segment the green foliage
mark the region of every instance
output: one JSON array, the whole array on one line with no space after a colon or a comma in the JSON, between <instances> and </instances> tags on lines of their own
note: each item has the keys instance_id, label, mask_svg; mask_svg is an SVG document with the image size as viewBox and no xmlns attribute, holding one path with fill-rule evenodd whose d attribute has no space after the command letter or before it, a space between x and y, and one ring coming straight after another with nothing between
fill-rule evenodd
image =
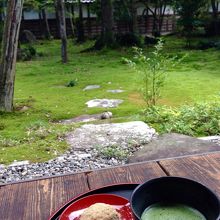
<instances>
[{"instance_id":1,"label":"green foliage","mask_svg":"<svg viewBox=\"0 0 220 220\"><path fill-rule=\"evenodd\" d=\"M138 35L133 33L127 33L123 34L120 34L116 35L116 41L119 45L120 46L130 47L133 46L142 47L143 45L142 41L141 36Z\"/></svg>"},{"instance_id":2,"label":"green foliage","mask_svg":"<svg viewBox=\"0 0 220 220\"><path fill-rule=\"evenodd\" d=\"M69 81L67 85L65 86L69 87L73 87L77 85L78 81L76 78L75 80L73 80Z\"/></svg>"},{"instance_id":3,"label":"green foliage","mask_svg":"<svg viewBox=\"0 0 220 220\"><path fill-rule=\"evenodd\" d=\"M32 46L30 45L28 45L22 48L18 49L17 59L20 60L25 61L29 61L33 59L35 56L36 58L37 53L36 49Z\"/></svg>"},{"instance_id":4,"label":"green foliage","mask_svg":"<svg viewBox=\"0 0 220 220\"><path fill-rule=\"evenodd\" d=\"M156 105L158 100L161 96L161 90L164 86L167 75L170 67L174 66L175 62L176 56L167 56L162 53L163 47L163 43L161 39L155 47L155 50L152 52L150 57L147 56L142 49L134 47L134 51L135 51L134 61L128 60L126 60L130 67L135 68L141 75L143 79L143 86L142 90L144 98L148 106Z\"/></svg>"},{"instance_id":5,"label":"green foliage","mask_svg":"<svg viewBox=\"0 0 220 220\"><path fill-rule=\"evenodd\" d=\"M176 9L180 17L178 21L178 23L182 28L182 34L186 37L188 46L190 47L190 41L193 33L196 29L201 24L199 18L205 8L206 10L206 5L207 1L205 0L201 0L197 1L193 0L175 0L174 3Z\"/></svg>"},{"instance_id":6,"label":"green foliage","mask_svg":"<svg viewBox=\"0 0 220 220\"><path fill-rule=\"evenodd\" d=\"M197 48L203 50L205 50L211 48L215 48L220 49L220 41L213 40L211 39L212 40L208 39L203 39L202 41L201 39L198 43Z\"/></svg>"},{"instance_id":7,"label":"green foliage","mask_svg":"<svg viewBox=\"0 0 220 220\"><path fill-rule=\"evenodd\" d=\"M5 124L0 122L0 130L4 130L5 128Z\"/></svg>"},{"instance_id":8,"label":"green foliage","mask_svg":"<svg viewBox=\"0 0 220 220\"><path fill-rule=\"evenodd\" d=\"M158 43L159 39L153 37L145 36L144 41L145 45L154 45Z\"/></svg>"},{"instance_id":9,"label":"green foliage","mask_svg":"<svg viewBox=\"0 0 220 220\"><path fill-rule=\"evenodd\" d=\"M121 149L121 147L116 145L113 145L105 147L101 146L97 146L96 149L96 151L99 153L97 154L105 158L109 159L114 158L119 159L123 159L127 158L128 154L129 156L129 152L130 151Z\"/></svg>"},{"instance_id":10,"label":"green foliage","mask_svg":"<svg viewBox=\"0 0 220 220\"><path fill-rule=\"evenodd\" d=\"M215 135L220 134L220 101L216 102L205 103L200 103L193 105L184 105L178 108L173 107L157 106L153 106L148 108L144 111L145 121L157 129L160 133L174 132L188 135L197 136L202 136Z\"/></svg>"},{"instance_id":11,"label":"green foliage","mask_svg":"<svg viewBox=\"0 0 220 220\"><path fill-rule=\"evenodd\" d=\"M75 125L63 125L59 123L51 123L64 119L74 118L83 114L96 114L100 113L100 108L86 108L85 103L95 97L102 98L110 98L115 99L116 95L107 92L107 90L120 88L126 91L117 95L117 98L125 100L123 104L111 110L118 123L131 120L140 120L138 113L145 107L145 103L139 93L140 82L136 79L141 75L131 69L126 65L122 65L120 61L122 56L132 59L133 54L131 48L121 48L114 50L106 49L98 52L80 53L83 49L91 47L94 42L90 41L80 45L69 43L70 58L70 62L64 66L59 62L60 58L60 40L53 40L51 41L41 41L36 43L35 47L38 53L44 54L43 58L38 56L31 61L17 62L16 67L16 76L14 105L19 107L28 106L28 110L20 113L19 109L10 114L0 113L0 121L4 129L0 131L0 136L7 142L15 141L17 143L4 148L0 142L0 163L10 163L16 160L29 160L35 162L46 161L66 151L68 146L64 140L65 133L75 128ZM162 97L157 103L172 106L179 106L185 103L191 104L198 101L211 101L213 98L213 94L218 94L220 86L220 76L219 72L220 66L220 50L206 50L202 51L194 50L187 51L184 47L184 39L173 36L165 37L164 53L170 56L177 56L181 59L185 52L189 54L183 61L172 70L172 74L168 74L165 85L162 89ZM70 89L64 86L71 79L79 79L81 84ZM101 85L100 89L87 92L81 91L88 85L94 85ZM39 135L43 129L32 129L36 123L41 125L41 127L53 132L47 132ZM151 47L144 48L145 54L150 56L152 51ZM32 132L28 137L28 131Z\"/></svg>"}]
</instances>

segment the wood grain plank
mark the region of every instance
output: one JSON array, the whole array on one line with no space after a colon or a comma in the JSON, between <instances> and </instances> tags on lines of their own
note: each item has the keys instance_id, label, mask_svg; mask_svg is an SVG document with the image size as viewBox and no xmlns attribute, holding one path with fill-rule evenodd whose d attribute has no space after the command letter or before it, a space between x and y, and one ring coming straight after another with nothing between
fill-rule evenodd
<instances>
[{"instance_id":1,"label":"wood grain plank","mask_svg":"<svg viewBox=\"0 0 220 220\"><path fill-rule=\"evenodd\" d=\"M47 220L51 213L57 209L63 204L75 196L80 194L89 190L87 182L87 178L85 174L77 174L73 175L63 176L52 178L22 183L3 186L0 189L0 219L9 220L15 219L28 220Z\"/></svg>"},{"instance_id":2,"label":"wood grain plank","mask_svg":"<svg viewBox=\"0 0 220 220\"><path fill-rule=\"evenodd\" d=\"M198 181L207 186L215 192L220 196L220 153L212 153L212 154L196 156L180 158L175 159L163 160L159 162L160 164L170 176L179 176L189 178Z\"/></svg>"},{"instance_id":3,"label":"wood grain plank","mask_svg":"<svg viewBox=\"0 0 220 220\"><path fill-rule=\"evenodd\" d=\"M108 185L122 183L140 183L150 179L166 175L162 170L159 165L155 162L150 162L152 163L147 162L149 163L144 163L136 164L113 168L94 171L92 173L88 174L88 181L90 189L93 189L101 187Z\"/></svg>"}]
</instances>

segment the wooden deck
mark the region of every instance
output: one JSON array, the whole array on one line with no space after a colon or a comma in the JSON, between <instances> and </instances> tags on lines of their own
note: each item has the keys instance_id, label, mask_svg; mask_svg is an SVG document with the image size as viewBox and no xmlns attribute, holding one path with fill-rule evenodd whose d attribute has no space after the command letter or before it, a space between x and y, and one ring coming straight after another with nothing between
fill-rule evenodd
<instances>
[{"instance_id":1,"label":"wooden deck","mask_svg":"<svg viewBox=\"0 0 220 220\"><path fill-rule=\"evenodd\" d=\"M11 220L15 219L22 220L47 220L51 213L72 198L89 190L105 186L105 185L121 183L140 183L153 178L164 176L175 176L186 177L200 182L210 188L220 196L220 152L204 155L162 160L128 165L120 167L111 168L82 173L53 177L44 179L4 185L0 187L0 219L5 220Z\"/></svg>"}]
</instances>

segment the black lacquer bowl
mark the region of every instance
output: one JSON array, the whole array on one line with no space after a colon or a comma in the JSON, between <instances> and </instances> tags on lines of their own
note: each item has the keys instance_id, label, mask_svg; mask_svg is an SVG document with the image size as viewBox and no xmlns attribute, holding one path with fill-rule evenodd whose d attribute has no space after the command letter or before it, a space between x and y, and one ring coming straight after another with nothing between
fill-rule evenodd
<instances>
[{"instance_id":1,"label":"black lacquer bowl","mask_svg":"<svg viewBox=\"0 0 220 220\"><path fill-rule=\"evenodd\" d=\"M131 208L134 215L135 219L140 220L142 214L146 208L154 204L159 203L178 203L186 205L198 210L205 216L207 220L220 220L220 202L217 196L209 189L205 186L199 183L192 180L187 179L178 177L160 177L162 178L153 179L142 184L137 187L133 192L131 198Z\"/></svg>"}]
</instances>

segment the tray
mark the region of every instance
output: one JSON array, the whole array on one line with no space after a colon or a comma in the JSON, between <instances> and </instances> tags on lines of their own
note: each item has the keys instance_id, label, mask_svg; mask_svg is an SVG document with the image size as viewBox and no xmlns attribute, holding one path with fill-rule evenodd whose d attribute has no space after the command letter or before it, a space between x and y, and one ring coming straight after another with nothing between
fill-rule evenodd
<instances>
[{"instance_id":1,"label":"tray","mask_svg":"<svg viewBox=\"0 0 220 220\"><path fill-rule=\"evenodd\" d=\"M52 214L48 220L59 220L59 218L61 214L70 204L79 199L89 195L103 193L109 194L113 194L124 197L128 199L130 199L130 197L133 191L138 185L139 184L119 184L115 185L112 185L89 191L76 197L75 197L68 202L60 208L53 214Z\"/></svg>"}]
</instances>

